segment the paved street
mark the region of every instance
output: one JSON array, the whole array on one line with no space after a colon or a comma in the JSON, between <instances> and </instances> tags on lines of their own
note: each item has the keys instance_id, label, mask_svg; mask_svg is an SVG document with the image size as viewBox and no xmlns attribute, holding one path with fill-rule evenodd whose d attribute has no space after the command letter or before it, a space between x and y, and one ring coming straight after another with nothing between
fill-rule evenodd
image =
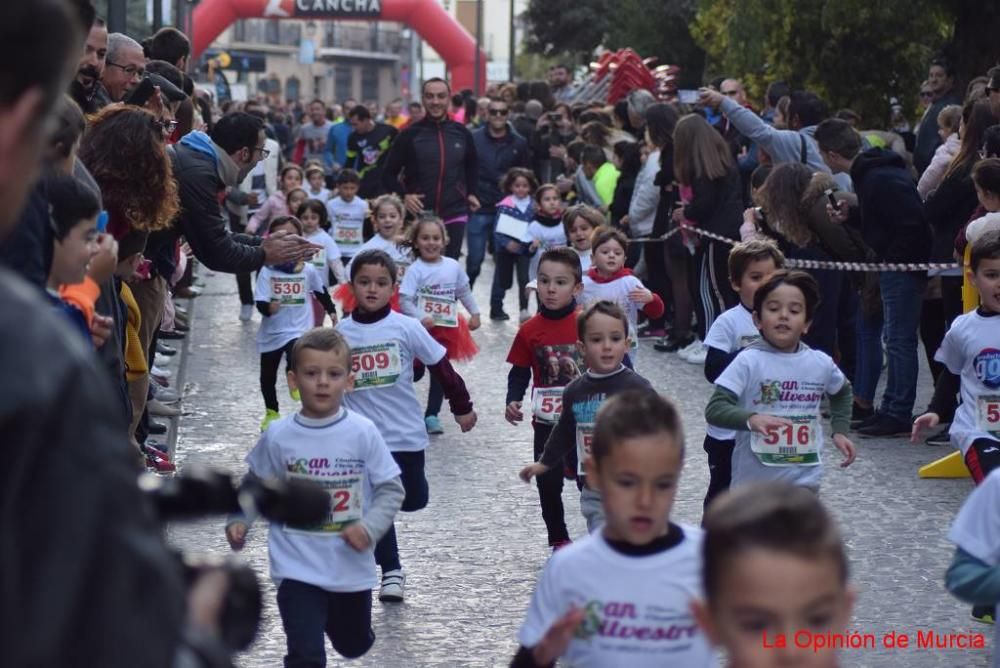
<instances>
[{"instance_id":1,"label":"paved street","mask_svg":"<svg viewBox=\"0 0 1000 668\"><path fill-rule=\"evenodd\" d=\"M516 471L531 460L530 426L512 427L502 420L508 367L503 361L518 324L486 320L492 263L488 260L475 292L484 311L484 326L475 336L483 351L472 363L457 366L469 386L480 419L477 428L466 436L442 413L447 434L433 439L426 462L432 500L426 510L398 517L401 554L408 577L405 605L384 605L375 600L373 611L376 645L353 666L505 666L516 648L516 634L538 573L548 554L535 488L519 482ZM915 642L917 630L943 633L986 632L988 648L993 630L970 621L968 607L951 598L941 583L953 549L944 537L954 514L972 486L969 480L919 481L917 467L949 451L896 440L858 440L859 459L849 470L828 467L821 495L842 522L850 550L853 583L859 593L853 630L879 636L892 631L909 633ZM181 467L198 461L243 474L243 458L255 441L263 412L254 342L259 314L249 323L239 323L235 279L227 275L208 276L205 293L191 303L192 328L179 369L186 396L177 434L177 460ZM688 455L674 518L698 524L708 472L701 446L704 433L703 409L711 390L700 370L643 343L638 370L681 407L688 436ZM265 579L265 618L259 641L239 662L247 668L280 666L285 640L267 574L266 529L262 522L252 530L244 555ZM930 650L869 650L845 654L843 666L985 667L990 651ZM228 552L221 519L171 527L170 541L186 550ZM565 495L572 535L584 535L575 486L568 486ZM926 405L931 389L926 373L921 379L917 410ZM292 407L286 391L278 391L284 414ZM828 443L827 462L839 461L839 455ZM330 665L346 664L328 648ZM509 294L507 311L516 316L513 297ZM425 396L428 383L421 381L418 392Z\"/></svg>"}]
</instances>

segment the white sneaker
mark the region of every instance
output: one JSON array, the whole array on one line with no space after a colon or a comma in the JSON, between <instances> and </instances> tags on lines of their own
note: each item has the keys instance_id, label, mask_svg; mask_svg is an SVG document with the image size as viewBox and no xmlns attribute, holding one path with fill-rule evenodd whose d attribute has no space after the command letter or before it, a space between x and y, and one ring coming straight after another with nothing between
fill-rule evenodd
<instances>
[{"instance_id":1,"label":"white sneaker","mask_svg":"<svg viewBox=\"0 0 1000 668\"><path fill-rule=\"evenodd\" d=\"M707 357L707 349L701 346L698 350L692 351L682 357L682 359L688 363L698 365L703 365Z\"/></svg>"},{"instance_id":2,"label":"white sneaker","mask_svg":"<svg viewBox=\"0 0 1000 668\"><path fill-rule=\"evenodd\" d=\"M164 404L169 404L177 402L181 399L180 395L174 389L156 387L158 388L154 392L154 398Z\"/></svg>"},{"instance_id":3,"label":"white sneaker","mask_svg":"<svg viewBox=\"0 0 1000 668\"><path fill-rule=\"evenodd\" d=\"M691 344L681 349L677 352L678 357L684 361L688 361L688 357L702 349L703 344L696 336Z\"/></svg>"},{"instance_id":4,"label":"white sneaker","mask_svg":"<svg viewBox=\"0 0 1000 668\"><path fill-rule=\"evenodd\" d=\"M520 322L523 323L530 319L532 317L528 309L523 309L520 311L519 318Z\"/></svg>"},{"instance_id":5,"label":"white sneaker","mask_svg":"<svg viewBox=\"0 0 1000 668\"><path fill-rule=\"evenodd\" d=\"M402 570L399 569L383 573L379 596L379 600L383 602L402 602L404 598L405 575Z\"/></svg>"},{"instance_id":6,"label":"white sneaker","mask_svg":"<svg viewBox=\"0 0 1000 668\"><path fill-rule=\"evenodd\" d=\"M154 364L150 371L151 375L166 379L169 379L172 375L171 371L159 367Z\"/></svg>"},{"instance_id":7,"label":"white sneaker","mask_svg":"<svg viewBox=\"0 0 1000 668\"><path fill-rule=\"evenodd\" d=\"M252 320L252 317L254 309L254 305L241 305L239 320L243 322Z\"/></svg>"},{"instance_id":8,"label":"white sneaker","mask_svg":"<svg viewBox=\"0 0 1000 668\"><path fill-rule=\"evenodd\" d=\"M158 367L165 367L169 365L173 358L163 355L157 352L154 357L154 365Z\"/></svg>"}]
</instances>

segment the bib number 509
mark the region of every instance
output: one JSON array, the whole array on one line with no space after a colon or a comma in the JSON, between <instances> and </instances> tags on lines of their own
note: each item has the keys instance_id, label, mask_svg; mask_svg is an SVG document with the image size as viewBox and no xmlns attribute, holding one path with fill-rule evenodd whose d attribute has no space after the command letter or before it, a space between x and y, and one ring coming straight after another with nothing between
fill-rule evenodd
<instances>
[{"instance_id":1,"label":"bib number 509","mask_svg":"<svg viewBox=\"0 0 1000 668\"><path fill-rule=\"evenodd\" d=\"M361 371L386 370L390 365L390 355L386 352L378 352L376 353L364 353L355 355L352 361L352 370L355 374Z\"/></svg>"}]
</instances>

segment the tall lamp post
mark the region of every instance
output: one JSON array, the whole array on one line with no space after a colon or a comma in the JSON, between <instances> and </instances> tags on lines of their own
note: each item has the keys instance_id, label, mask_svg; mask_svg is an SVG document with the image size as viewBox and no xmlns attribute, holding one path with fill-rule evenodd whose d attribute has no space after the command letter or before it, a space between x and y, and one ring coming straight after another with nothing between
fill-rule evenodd
<instances>
[{"instance_id":1,"label":"tall lamp post","mask_svg":"<svg viewBox=\"0 0 1000 668\"><path fill-rule=\"evenodd\" d=\"M475 94L478 98L482 92L482 64L481 60L482 56L483 10L483 0L477 0L476 9L476 41L475 64Z\"/></svg>"}]
</instances>

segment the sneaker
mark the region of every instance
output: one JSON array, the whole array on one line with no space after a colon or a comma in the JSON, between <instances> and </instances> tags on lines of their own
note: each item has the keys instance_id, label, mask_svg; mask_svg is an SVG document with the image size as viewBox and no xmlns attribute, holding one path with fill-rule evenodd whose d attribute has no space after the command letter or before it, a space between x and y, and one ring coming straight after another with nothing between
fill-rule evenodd
<instances>
[{"instance_id":1,"label":"sneaker","mask_svg":"<svg viewBox=\"0 0 1000 668\"><path fill-rule=\"evenodd\" d=\"M172 360L170 356L163 355L157 352L154 356L154 366L161 368L169 365Z\"/></svg>"},{"instance_id":2,"label":"sneaker","mask_svg":"<svg viewBox=\"0 0 1000 668\"><path fill-rule=\"evenodd\" d=\"M854 402L852 406L851 425L852 429L856 428L871 419L875 416L875 411L873 407L864 407Z\"/></svg>"},{"instance_id":3,"label":"sneaker","mask_svg":"<svg viewBox=\"0 0 1000 668\"><path fill-rule=\"evenodd\" d=\"M161 378L168 379L172 376L172 372L166 369L162 369L154 364L150 370L150 374Z\"/></svg>"},{"instance_id":4,"label":"sneaker","mask_svg":"<svg viewBox=\"0 0 1000 668\"><path fill-rule=\"evenodd\" d=\"M489 318L494 321L506 321L510 320L510 316L502 310L491 310Z\"/></svg>"},{"instance_id":5,"label":"sneaker","mask_svg":"<svg viewBox=\"0 0 1000 668\"><path fill-rule=\"evenodd\" d=\"M289 387L289 394L292 399L297 402L301 401L301 396L300 392L297 388L295 389Z\"/></svg>"},{"instance_id":6,"label":"sneaker","mask_svg":"<svg viewBox=\"0 0 1000 668\"><path fill-rule=\"evenodd\" d=\"M565 539L563 540L557 541L550 546L553 554L559 550L573 543L570 539Z\"/></svg>"},{"instance_id":7,"label":"sneaker","mask_svg":"<svg viewBox=\"0 0 1000 668\"><path fill-rule=\"evenodd\" d=\"M181 397L174 389L162 388L154 385L154 398L162 404L171 404L180 401Z\"/></svg>"},{"instance_id":8,"label":"sneaker","mask_svg":"<svg viewBox=\"0 0 1000 668\"><path fill-rule=\"evenodd\" d=\"M164 423L160 422L150 419L147 425L147 430L148 434L153 435L162 435L166 434L168 430L168 426Z\"/></svg>"},{"instance_id":9,"label":"sneaker","mask_svg":"<svg viewBox=\"0 0 1000 668\"><path fill-rule=\"evenodd\" d=\"M861 420L857 421L852 420L850 425L851 429L856 431L862 428L869 426L879 419L880 415L876 410L873 414L868 417Z\"/></svg>"},{"instance_id":10,"label":"sneaker","mask_svg":"<svg viewBox=\"0 0 1000 668\"><path fill-rule=\"evenodd\" d=\"M858 433L867 437L893 437L906 435L910 435L912 428L912 424L908 421L904 421L891 416L879 413L875 420L857 429Z\"/></svg>"},{"instance_id":11,"label":"sneaker","mask_svg":"<svg viewBox=\"0 0 1000 668\"><path fill-rule=\"evenodd\" d=\"M674 353L690 345L696 338L692 336L680 340L676 339L671 336L668 336L653 344L654 349L661 352L665 352Z\"/></svg>"},{"instance_id":12,"label":"sneaker","mask_svg":"<svg viewBox=\"0 0 1000 668\"><path fill-rule=\"evenodd\" d=\"M154 442L148 441L141 448L145 454L150 454L170 462L170 457L164 446L158 442ZM155 445L151 444L155 443Z\"/></svg>"},{"instance_id":13,"label":"sneaker","mask_svg":"<svg viewBox=\"0 0 1000 668\"><path fill-rule=\"evenodd\" d=\"M950 424L946 424L942 426L935 432L929 435L925 440L925 444L929 446L945 446L951 444L950 433Z\"/></svg>"},{"instance_id":14,"label":"sneaker","mask_svg":"<svg viewBox=\"0 0 1000 668\"><path fill-rule=\"evenodd\" d=\"M270 423L280 418L280 414L278 411L267 409L265 416L261 423L260 427L260 431L262 432L266 431Z\"/></svg>"},{"instance_id":15,"label":"sneaker","mask_svg":"<svg viewBox=\"0 0 1000 668\"><path fill-rule=\"evenodd\" d=\"M973 620L985 624L996 624L996 608L992 606L981 606L977 605L972 608L971 616Z\"/></svg>"},{"instance_id":16,"label":"sneaker","mask_svg":"<svg viewBox=\"0 0 1000 668\"><path fill-rule=\"evenodd\" d=\"M170 357L176 355L177 349L157 340L156 353Z\"/></svg>"},{"instance_id":17,"label":"sneaker","mask_svg":"<svg viewBox=\"0 0 1000 668\"><path fill-rule=\"evenodd\" d=\"M667 333L665 329L661 328L647 328L638 332L638 338L642 339L647 338L652 338L661 339L666 337Z\"/></svg>"},{"instance_id":18,"label":"sneaker","mask_svg":"<svg viewBox=\"0 0 1000 668\"><path fill-rule=\"evenodd\" d=\"M404 602L405 573L400 569L383 573L379 595L379 600L383 602Z\"/></svg>"},{"instance_id":19,"label":"sneaker","mask_svg":"<svg viewBox=\"0 0 1000 668\"><path fill-rule=\"evenodd\" d=\"M186 337L183 332L177 331L176 329L171 331L160 330L158 333L158 338L166 340L182 340Z\"/></svg>"},{"instance_id":20,"label":"sneaker","mask_svg":"<svg viewBox=\"0 0 1000 668\"><path fill-rule=\"evenodd\" d=\"M253 315L254 307L253 305L247 305L245 304L241 306L239 317L239 320L245 322L251 320Z\"/></svg>"},{"instance_id":21,"label":"sneaker","mask_svg":"<svg viewBox=\"0 0 1000 668\"><path fill-rule=\"evenodd\" d=\"M694 337L691 342L691 343L677 351L678 357L684 361L688 361L688 357L703 350L702 342L696 337Z\"/></svg>"},{"instance_id":22,"label":"sneaker","mask_svg":"<svg viewBox=\"0 0 1000 668\"><path fill-rule=\"evenodd\" d=\"M431 415L425 417L425 423L427 434L437 435L445 433L444 432L443 428L437 416Z\"/></svg>"},{"instance_id":23,"label":"sneaker","mask_svg":"<svg viewBox=\"0 0 1000 668\"><path fill-rule=\"evenodd\" d=\"M152 416L165 417L178 417L181 413L181 409L175 406L170 406L165 404L157 398L155 397L146 403L147 409Z\"/></svg>"},{"instance_id":24,"label":"sneaker","mask_svg":"<svg viewBox=\"0 0 1000 668\"><path fill-rule=\"evenodd\" d=\"M532 317L528 309L521 309L519 315L519 320L522 324Z\"/></svg>"},{"instance_id":25,"label":"sneaker","mask_svg":"<svg viewBox=\"0 0 1000 668\"><path fill-rule=\"evenodd\" d=\"M704 365L707 357L707 349L699 343L698 349L688 351L687 349L678 355L682 360L690 364L699 365Z\"/></svg>"},{"instance_id":26,"label":"sneaker","mask_svg":"<svg viewBox=\"0 0 1000 668\"><path fill-rule=\"evenodd\" d=\"M147 451L146 456L146 466L153 471L160 473L170 473L176 471L176 465L170 461Z\"/></svg>"}]
</instances>

